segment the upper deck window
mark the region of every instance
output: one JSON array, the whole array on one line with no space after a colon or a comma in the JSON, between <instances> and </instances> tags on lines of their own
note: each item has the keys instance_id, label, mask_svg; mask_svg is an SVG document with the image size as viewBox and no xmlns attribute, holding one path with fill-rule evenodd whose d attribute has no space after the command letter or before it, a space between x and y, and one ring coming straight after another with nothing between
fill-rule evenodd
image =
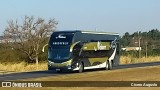
<instances>
[{"instance_id":1,"label":"upper deck window","mask_svg":"<svg viewBox=\"0 0 160 90\"><path fill-rule=\"evenodd\" d=\"M50 40L50 45L53 46L67 46L71 45L73 39L74 33L66 33L56 32L52 34Z\"/></svg>"}]
</instances>

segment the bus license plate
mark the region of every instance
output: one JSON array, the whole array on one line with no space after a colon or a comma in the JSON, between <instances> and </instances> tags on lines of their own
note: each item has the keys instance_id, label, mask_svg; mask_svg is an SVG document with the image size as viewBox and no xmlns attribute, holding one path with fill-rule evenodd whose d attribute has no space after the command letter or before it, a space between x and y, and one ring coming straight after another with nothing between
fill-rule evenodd
<instances>
[{"instance_id":1,"label":"bus license plate","mask_svg":"<svg viewBox=\"0 0 160 90\"><path fill-rule=\"evenodd\" d=\"M60 69L56 69L56 71L60 71Z\"/></svg>"}]
</instances>

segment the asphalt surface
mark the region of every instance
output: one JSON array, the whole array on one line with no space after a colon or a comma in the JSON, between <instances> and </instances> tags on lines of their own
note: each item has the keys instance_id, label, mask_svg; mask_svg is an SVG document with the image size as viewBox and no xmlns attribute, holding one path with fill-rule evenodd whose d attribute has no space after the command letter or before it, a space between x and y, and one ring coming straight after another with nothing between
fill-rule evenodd
<instances>
[{"instance_id":1,"label":"asphalt surface","mask_svg":"<svg viewBox=\"0 0 160 90\"><path fill-rule=\"evenodd\" d=\"M57 73L56 71L36 71L34 72L27 72L19 73L5 74L0 75L0 81L13 80L27 79L32 78L46 77L51 76L63 75L70 74L74 74L75 72L72 73L70 72ZM143 67L152 66L156 66L160 65L160 62L148 62L150 63L145 63L131 64L127 64L121 65L114 67L113 66L113 70L121 69L130 68ZM83 73L87 72L91 72L96 70L88 70Z\"/></svg>"}]
</instances>

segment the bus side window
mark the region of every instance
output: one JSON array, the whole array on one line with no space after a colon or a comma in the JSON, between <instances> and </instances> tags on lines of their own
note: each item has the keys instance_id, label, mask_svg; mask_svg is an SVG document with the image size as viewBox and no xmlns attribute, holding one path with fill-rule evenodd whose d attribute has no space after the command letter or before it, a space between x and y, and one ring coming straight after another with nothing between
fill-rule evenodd
<instances>
[{"instance_id":1,"label":"bus side window","mask_svg":"<svg viewBox=\"0 0 160 90\"><path fill-rule=\"evenodd\" d=\"M79 55L79 53L81 49L81 45L79 44L77 44L73 49L73 55L76 57L80 56Z\"/></svg>"}]
</instances>

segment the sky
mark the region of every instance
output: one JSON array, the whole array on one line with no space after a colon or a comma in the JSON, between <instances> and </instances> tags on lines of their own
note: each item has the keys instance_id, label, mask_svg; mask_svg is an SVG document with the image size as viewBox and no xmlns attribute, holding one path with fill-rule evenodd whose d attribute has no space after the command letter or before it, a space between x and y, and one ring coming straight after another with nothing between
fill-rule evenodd
<instances>
[{"instance_id":1,"label":"sky","mask_svg":"<svg viewBox=\"0 0 160 90\"><path fill-rule=\"evenodd\" d=\"M51 18L55 18L58 21L57 30L77 30L98 31L113 32L120 33L120 35L122 35L126 32L132 33L138 31L148 31L152 29L156 29L156 28L160 30L160 0L0 0L0 35L3 35L3 33L7 25L7 21L12 20L18 20L20 23L25 15L29 16L33 16L36 18L40 17L45 19L47 20Z\"/></svg>"}]
</instances>

